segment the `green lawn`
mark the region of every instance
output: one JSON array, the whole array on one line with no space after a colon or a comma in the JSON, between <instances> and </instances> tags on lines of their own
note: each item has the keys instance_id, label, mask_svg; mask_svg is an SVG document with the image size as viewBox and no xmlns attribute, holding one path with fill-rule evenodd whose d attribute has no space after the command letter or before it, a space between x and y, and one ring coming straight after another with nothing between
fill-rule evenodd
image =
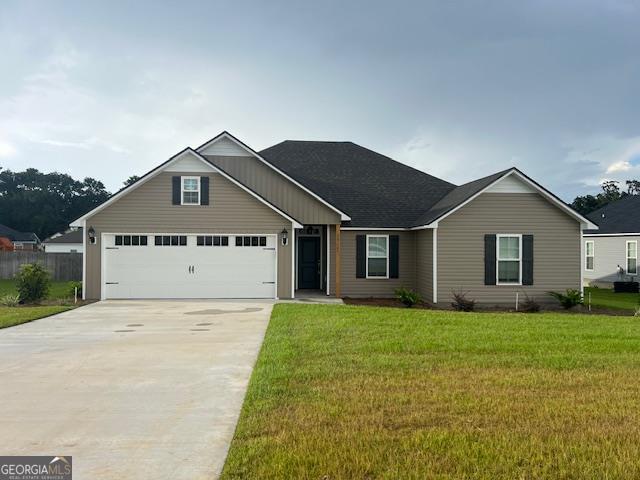
<instances>
[{"instance_id":1,"label":"green lawn","mask_svg":"<svg viewBox=\"0 0 640 480\"><path fill-rule=\"evenodd\" d=\"M436 478L532 479L543 478L640 478L640 320L631 316L566 315L555 313L531 314L470 313L349 306L276 304L253 375L223 473L223 478L307 478L311 479Z\"/></svg>"},{"instance_id":2,"label":"green lawn","mask_svg":"<svg viewBox=\"0 0 640 480\"><path fill-rule=\"evenodd\" d=\"M0 306L0 329L28 322L68 310L73 307L67 306L34 306L6 307Z\"/></svg>"},{"instance_id":3,"label":"green lawn","mask_svg":"<svg viewBox=\"0 0 640 480\"><path fill-rule=\"evenodd\" d=\"M70 292L70 285L74 282L62 281L52 281L49 296L50 299L56 299L72 297L73 296ZM17 291L15 287L15 280L9 279L11 280L0 279L0 297L9 294L17 294Z\"/></svg>"},{"instance_id":4,"label":"green lawn","mask_svg":"<svg viewBox=\"0 0 640 480\"><path fill-rule=\"evenodd\" d=\"M592 305L600 307L631 310L635 311L640 305L640 294L630 293L614 293L612 289L598 288L584 288L585 302L587 305L589 292L591 292Z\"/></svg>"}]
</instances>

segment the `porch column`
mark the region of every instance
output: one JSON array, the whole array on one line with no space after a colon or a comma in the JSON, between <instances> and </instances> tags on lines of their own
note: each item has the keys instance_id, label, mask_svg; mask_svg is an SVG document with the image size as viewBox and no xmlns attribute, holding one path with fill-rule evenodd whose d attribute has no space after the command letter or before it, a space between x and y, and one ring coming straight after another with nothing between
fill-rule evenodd
<instances>
[{"instance_id":1,"label":"porch column","mask_svg":"<svg viewBox=\"0 0 640 480\"><path fill-rule=\"evenodd\" d=\"M335 274L336 278L335 283L336 287L335 289L336 297L341 298L341 235L340 224L336 224L336 259L335 263L336 265L336 270Z\"/></svg>"}]
</instances>

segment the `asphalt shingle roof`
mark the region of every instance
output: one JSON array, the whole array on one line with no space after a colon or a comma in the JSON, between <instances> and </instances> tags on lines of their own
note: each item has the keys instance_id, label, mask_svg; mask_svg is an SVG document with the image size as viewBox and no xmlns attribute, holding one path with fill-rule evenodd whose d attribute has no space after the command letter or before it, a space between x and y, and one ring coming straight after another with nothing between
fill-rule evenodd
<instances>
[{"instance_id":1,"label":"asphalt shingle roof","mask_svg":"<svg viewBox=\"0 0 640 480\"><path fill-rule=\"evenodd\" d=\"M29 232L20 232L7 226L0 224L0 237L4 237L8 238L12 241L25 242L38 242L39 240L35 233Z\"/></svg>"},{"instance_id":2,"label":"asphalt shingle roof","mask_svg":"<svg viewBox=\"0 0 640 480\"><path fill-rule=\"evenodd\" d=\"M455 185L400 163L386 156L350 142L292 141L288 140L259 152L262 157L337 208L349 215L352 220L343 224L347 226L380 227L409 227L414 225L416 220L447 194L456 189Z\"/></svg>"},{"instance_id":3,"label":"asphalt shingle roof","mask_svg":"<svg viewBox=\"0 0 640 480\"><path fill-rule=\"evenodd\" d=\"M511 170L511 168L473 181L454 188L450 191L427 211L417 218L412 226L419 226L426 225L434 221L488 186Z\"/></svg>"},{"instance_id":4,"label":"asphalt shingle roof","mask_svg":"<svg viewBox=\"0 0 640 480\"><path fill-rule=\"evenodd\" d=\"M83 243L83 233L82 229L77 229L66 233L54 238L47 239L44 243L51 244L78 244Z\"/></svg>"},{"instance_id":5,"label":"asphalt shingle roof","mask_svg":"<svg viewBox=\"0 0 640 480\"><path fill-rule=\"evenodd\" d=\"M615 233L636 233L640 232L640 195L628 195L618 200L611 203L587 215L588 218L599 226L599 230L585 230L585 233L596 233L600 234Z\"/></svg>"}]
</instances>

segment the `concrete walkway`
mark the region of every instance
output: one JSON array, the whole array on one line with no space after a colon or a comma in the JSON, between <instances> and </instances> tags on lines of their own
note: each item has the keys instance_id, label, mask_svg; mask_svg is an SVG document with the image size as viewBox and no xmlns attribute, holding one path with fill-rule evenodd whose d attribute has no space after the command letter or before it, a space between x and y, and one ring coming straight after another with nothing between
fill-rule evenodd
<instances>
[{"instance_id":1,"label":"concrete walkway","mask_svg":"<svg viewBox=\"0 0 640 480\"><path fill-rule=\"evenodd\" d=\"M124 479L133 478L212 479L220 472L233 434L251 372L267 326L273 301L106 301L27 324L0 330L0 443L3 455L73 455L74 478Z\"/></svg>"}]
</instances>

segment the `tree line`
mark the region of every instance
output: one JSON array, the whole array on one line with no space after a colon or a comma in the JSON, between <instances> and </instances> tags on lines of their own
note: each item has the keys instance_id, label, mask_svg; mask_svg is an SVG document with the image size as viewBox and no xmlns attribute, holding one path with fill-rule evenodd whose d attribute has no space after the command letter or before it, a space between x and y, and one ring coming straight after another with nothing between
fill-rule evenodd
<instances>
[{"instance_id":1,"label":"tree line","mask_svg":"<svg viewBox=\"0 0 640 480\"><path fill-rule=\"evenodd\" d=\"M609 180L601 183L602 192L595 195L576 196L570 206L583 215L585 215L599 209L612 202L620 199L628 195L640 195L640 181L636 180L625 180L626 191L620 188L620 182Z\"/></svg>"},{"instance_id":2,"label":"tree line","mask_svg":"<svg viewBox=\"0 0 640 480\"><path fill-rule=\"evenodd\" d=\"M42 240L57 232L63 232L69 228L69 223L104 202L111 194L101 181L88 177L81 181L73 179L70 175L56 172L44 173L34 168L19 172L4 170L0 166L0 223L21 232L34 232ZM138 177L132 176L124 182L125 186L136 181Z\"/></svg>"}]
</instances>

